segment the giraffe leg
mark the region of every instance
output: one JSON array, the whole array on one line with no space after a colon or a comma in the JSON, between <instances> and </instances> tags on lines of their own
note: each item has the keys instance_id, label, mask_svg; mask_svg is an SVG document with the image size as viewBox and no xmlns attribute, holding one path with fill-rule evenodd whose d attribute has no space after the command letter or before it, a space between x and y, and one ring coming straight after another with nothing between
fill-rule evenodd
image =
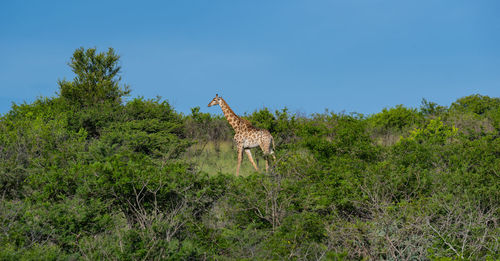
<instances>
[{"instance_id":1,"label":"giraffe leg","mask_svg":"<svg viewBox=\"0 0 500 261\"><path fill-rule=\"evenodd\" d=\"M239 174L240 167L242 159L243 148L238 148L238 160L237 165L236 176L240 175Z\"/></svg>"},{"instance_id":2,"label":"giraffe leg","mask_svg":"<svg viewBox=\"0 0 500 261\"><path fill-rule=\"evenodd\" d=\"M270 172L269 171L269 158L270 157L266 156L265 161L266 173Z\"/></svg>"},{"instance_id":3,"label":"giraffe leg","mask_svg":"<svg viewBox=\"0 0 500 261\"><path fill-rule=\"evenodd\" d=\"M275 153L274 148L275 147L274 142L274 140L271 136L271 140L269 146L269 150L270 154L273 158L274 161L276 161Z\"/></svg>"},{"instance_id":4,"label":"giraffe leg","mask_svg":"<svg viewBox=\"0 0 500 261\"><path fill-rule=\"evenodd\" d=\"M258 167L254 161L251 153L250 149L245 149L245 151L250 161L254 167L256 171L259 171Z\"/></svg>"},{"instance_id":5,"label":"giraffe leg","mask_svg":"<svg viewBox=\"0 0 500 261\"><path fill-rule=\"evenodd\" d=\"M260 143L259 145L263 152L265 159L266 173L268 172L269 168L269 158L270 152L271 150L269 146L264 145L264 143Z\"/></svg>"}]
</instances>

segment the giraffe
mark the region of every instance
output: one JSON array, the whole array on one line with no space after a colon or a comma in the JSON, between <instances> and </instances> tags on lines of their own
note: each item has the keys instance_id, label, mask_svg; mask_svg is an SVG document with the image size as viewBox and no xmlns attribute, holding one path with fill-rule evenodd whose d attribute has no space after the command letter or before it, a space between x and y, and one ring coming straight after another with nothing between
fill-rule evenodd
<instances>
[{"instance_id":1,"label":"giraffe","mask_svg":"<svg viewBox=\"0 0 500 261\"><path fill-rule=\"evenodd\" d=\"M266 172L268 172L269 166L268 155L272 155L274 160L276 160L274 153L274 139L268 130L257 128L252 125L248 120L242 118L235 114L223 98L216 94L215 98L208 104L208 107L219 105L223 112L225 117L235 132L234 139L237 148L238 158L236 173L238 177L244 150L256 171L260 170L254 161L250 149L259 146L266 157Z\"/></svg>"}]
</instances>

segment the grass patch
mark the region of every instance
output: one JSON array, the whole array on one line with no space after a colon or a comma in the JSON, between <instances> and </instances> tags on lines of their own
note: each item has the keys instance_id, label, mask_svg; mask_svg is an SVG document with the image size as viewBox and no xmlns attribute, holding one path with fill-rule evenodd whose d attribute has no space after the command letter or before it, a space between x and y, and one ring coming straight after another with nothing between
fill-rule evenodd
<instances>
[{"instance_id":1,"label":"grass patch","mask_svg":"<svg viewBox=\"0 0 500 261\"><path fill-rule=\"evenodd\" d=\"M211 175L214 175L218 173L225 173L234 174L236 173L237 159L237 152L233 142L226 141L220 142L203 142L201 141L192 146L186 151L185 158L194 165L197 171L205 172ZM256 172L245 153L244 153L240 169L240 175L246 176L252 173ZM252 153L253 157L261 172L265 171L265 161L259 148L253 148Z\"/></svg>"}]
</instances>

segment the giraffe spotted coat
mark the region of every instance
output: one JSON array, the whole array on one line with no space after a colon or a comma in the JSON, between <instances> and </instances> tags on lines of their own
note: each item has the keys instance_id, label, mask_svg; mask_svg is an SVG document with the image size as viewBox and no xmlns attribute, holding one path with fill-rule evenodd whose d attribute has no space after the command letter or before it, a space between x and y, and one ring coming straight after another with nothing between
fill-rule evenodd
<instances>
[{"instance_id":1,"label":"giraffe spotted coat","mask_svg":"<svg viewBox=\"0 0 500 261\"><path fill-rule=\"evenodd\" d=\"M216 96L207 106L210 107L216 105L220 106L228 122L235 131L234 140L235 141L238 153L238 160L236 173L238 176L244 150L250 161L258 172L258 168L254 161L250 150L251 148L260 147L266 156L266 172L268 171L269 163L268 155L272 155L275 160L274 151L274 141L272 136L268 130L257 128L253 126L250 122L236 115L222 97Z\"/></svg>"}]
</instances>

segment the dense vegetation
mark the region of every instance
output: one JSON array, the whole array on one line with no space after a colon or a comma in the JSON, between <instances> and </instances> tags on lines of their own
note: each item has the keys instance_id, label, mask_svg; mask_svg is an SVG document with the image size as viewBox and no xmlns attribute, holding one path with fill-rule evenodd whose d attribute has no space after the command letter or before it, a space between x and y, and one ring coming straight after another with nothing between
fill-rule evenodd
<instances>
[{"instance_id":1,"label":"dense vegetation","mask_svg":"<svg viewBox=\"0 0 500 261\"><path fill-rule=\"evenodd\" d=\"M461 98L447 107L424 100L418 109L397 106L369 116L327 112L306 117L293 114L285 109L273 112L265 108L244 116L255 125L270 130L276 140L278 158L270 173L254 173L249 167L243 176L235 177L233 168L204 171L197 159L209 146L212 150L212 160L227 160L232 167L236 162L236 152L230 151L231 159L220 157L233 132L223 118L200 112L200 108L193 108L190 115L179 114L165 100L136 98L123 101L130 89L120 83L118 57L111 48L107 53L97 53L95 49L77 49L69 63L76 76L72 81L59 81L60 90L55 98L39 98L31 104L13 105L11 111L0 117L0 260L32 259L137 260L179 259L365 259L417 260L426 259L500 259L500 99L477 95Z\"/></svg>"}]
</instances>

